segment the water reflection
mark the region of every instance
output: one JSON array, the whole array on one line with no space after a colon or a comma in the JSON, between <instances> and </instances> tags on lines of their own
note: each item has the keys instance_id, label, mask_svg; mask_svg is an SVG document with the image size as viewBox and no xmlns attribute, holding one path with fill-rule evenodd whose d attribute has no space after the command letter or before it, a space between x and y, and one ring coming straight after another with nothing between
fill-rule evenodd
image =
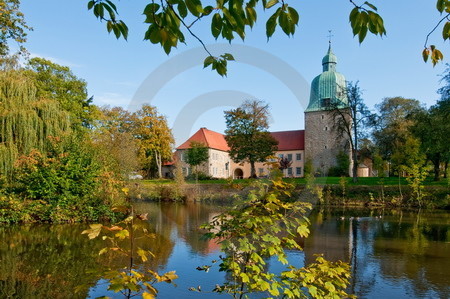
<instances>
[{"instance_id":1,"label":"water reflection","mask_svg":"<svg viewBox=\"0 0 450 299\"><path fill-rule=\"evenodd\" d=\"M343 260L351 263L354 277L350 291L363 298L450 298L450 214L396 211L345 209L315 209L311 215L311 236L303 241L304 253L290 252L290 256L297 266L313 261L315 253L324 253L329 260ZM105 255L99 256L98 251L106 245L99 239L88 240L81 232L87 225L35 225L0 227L0 298L82 298L106 295L119 298L117 294L106 292L106 286L102 285L98 271L105 267L118 268L125 266L127 261ZM211 298L219 295L191 293L187 289L192 286L201 285L204 290L209 290L225 279L224 275L212 269L209 273L195 271L196 266L208 264L220 254L216 242L199 240L202 233L197 227L211 219L227 207L195 203L184 204L170 203L136 203L136 208L139 212L148 213L148 229L155 234L155 238L139 243L139 247L151 250L157 256L151 262L150 267L161 272L175 270L179 276L176 287L168 285L155 285L160 291L160 298ZM82 284L81 293L75 294L74 288ZM272 267L279 267L270 261Z\"/></svg>"},{"instance_id":2,"label":"water reflection","mask_svg":"<svg viewBox=\"0 0 450 299\"><path fill-rule=\"evenodd\" d=\"M448 213L433 213L390 211L343 210L323 209L315 211L311 216L312 226L312 234L305 242L305 256L306 262L313 261L312 253L324 252L327 258L333 260L343 260L351 263L353 276L352 287L352 292L363 298L379 298L383 296L403 298L448 298L450 294L450 282L449 278L450 260L450 219Z\"/></svg>"},{"instance_id":3,"label":"water reflection","mask_svg":"<svg viewBox=\"0 0 450 299\"><path fill-rule=\"evenodd\" d=\"M0 227L0 298L85 298L88 293L89 287L74 295L73 289L80 284L94 284L98 278L88 274L97 268L98 256L97 252L101 249L101 244L90 242L85 237L80 235L83 228L78 225L35 225L31 226L18 226Z\"/></svg>"}]
</instances>

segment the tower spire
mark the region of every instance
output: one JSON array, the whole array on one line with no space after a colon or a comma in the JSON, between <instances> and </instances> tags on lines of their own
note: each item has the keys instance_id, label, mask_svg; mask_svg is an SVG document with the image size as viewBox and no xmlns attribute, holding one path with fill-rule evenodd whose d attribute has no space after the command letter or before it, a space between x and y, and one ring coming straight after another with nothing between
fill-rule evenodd
<instances>
[{"instance_id":1,"label":"tower spire","mask_svg":"<svg viewBox=\"0 0 450 299\"><path fill-rule=\"evenodd\" d=\"M332 37L335 35L332 35L332 30L328 30L329 33L327 37L328 37L329 41L329 49L331 49L331 47Z\"/></svg>"}]
</instances>

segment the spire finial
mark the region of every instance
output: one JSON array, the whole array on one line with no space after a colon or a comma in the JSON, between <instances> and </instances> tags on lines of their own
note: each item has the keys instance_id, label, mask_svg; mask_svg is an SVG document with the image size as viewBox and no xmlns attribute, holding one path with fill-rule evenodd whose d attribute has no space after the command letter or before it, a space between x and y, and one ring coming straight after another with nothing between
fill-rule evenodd
<instances>
[{"instance_id":1,"label":"spire finial","mask_svg":"<svg viewBox=\"0 0 450 299\"><path fill-rule=\"evenodd\" d=\"M334 35L332 35L332 30L328 30L329 33L327 37L329 38L329 45L331 48L331 44L332 38Z\"/></svg>"}]
</instances>

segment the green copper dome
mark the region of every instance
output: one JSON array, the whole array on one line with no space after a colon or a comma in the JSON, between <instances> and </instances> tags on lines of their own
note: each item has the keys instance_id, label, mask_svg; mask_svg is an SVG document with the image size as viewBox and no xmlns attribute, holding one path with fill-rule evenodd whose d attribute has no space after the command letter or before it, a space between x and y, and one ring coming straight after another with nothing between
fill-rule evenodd
<instances>
[{"instance_id":1,"label":"green copper dome","mask_svg":"<svg viewBox=\"0 0 450 299\"><path fill-rule=\"evenodd\" d=\"M346 81L344 76L336 71L337 58L331 50L331 44L327 53L322 60L323 68L323 72L312 81L310 99L308 107L305 112L329 110L331 103L338 103L340 108L347 106L348 102L345 91L346 89Z\"/></svg>"},{"instance_id":2,"label":"green copper dome","mask_svg":"<svg viewBox=\"0 0 450 299\"><path fill-rule=\"evenodd\" d=\"M337 58L335 54L331 51L331 46L330 44L327 54L323 57L322 62L323 65L331 63L337 64Z\"/></svg>"}]
</instances>

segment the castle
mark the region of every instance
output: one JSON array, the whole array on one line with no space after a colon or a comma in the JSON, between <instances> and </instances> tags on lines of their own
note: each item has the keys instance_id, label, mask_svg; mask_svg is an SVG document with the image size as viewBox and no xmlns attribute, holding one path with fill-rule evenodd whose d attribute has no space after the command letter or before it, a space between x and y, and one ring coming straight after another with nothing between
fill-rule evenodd
<instances>
[{"instance_id":1,"label":"castle","mask_svg":"<svg viewBox=\"0 0 450 299\"><path fill-rule=\"evenodd\" d=\"M303 177L305 161L311 160L313 170L327 175L329 168L337 165L336 157L341 150L350 154L349 144L347 139L339 137L334 125L335 121L331 111L331 103L337 104L341 109L348 106L345 77L336 71L337 58L331 49L331 43L328 50L322 61L323 72L312 80L309 104L305 112L305 130L299 130L271 132L272 136L278 141L278 149L275 154L277 158L286 158L293 162L284 172L284 176L291 177ZM229 154L229 148L223 134L212 131L202 127L186 141L176 148L175 157L180 163L185 175L190 174L190 167L185 161L185 152L189 147L192 141L200 142L208 147L209 155L209 160L202 165L200 170L211 177L222 178L246 178L250 176L250 163L234 163ZM258 177L267 176L270 168L266 163L256 163L255 165Z\"/></svg>"}]
</instances>

